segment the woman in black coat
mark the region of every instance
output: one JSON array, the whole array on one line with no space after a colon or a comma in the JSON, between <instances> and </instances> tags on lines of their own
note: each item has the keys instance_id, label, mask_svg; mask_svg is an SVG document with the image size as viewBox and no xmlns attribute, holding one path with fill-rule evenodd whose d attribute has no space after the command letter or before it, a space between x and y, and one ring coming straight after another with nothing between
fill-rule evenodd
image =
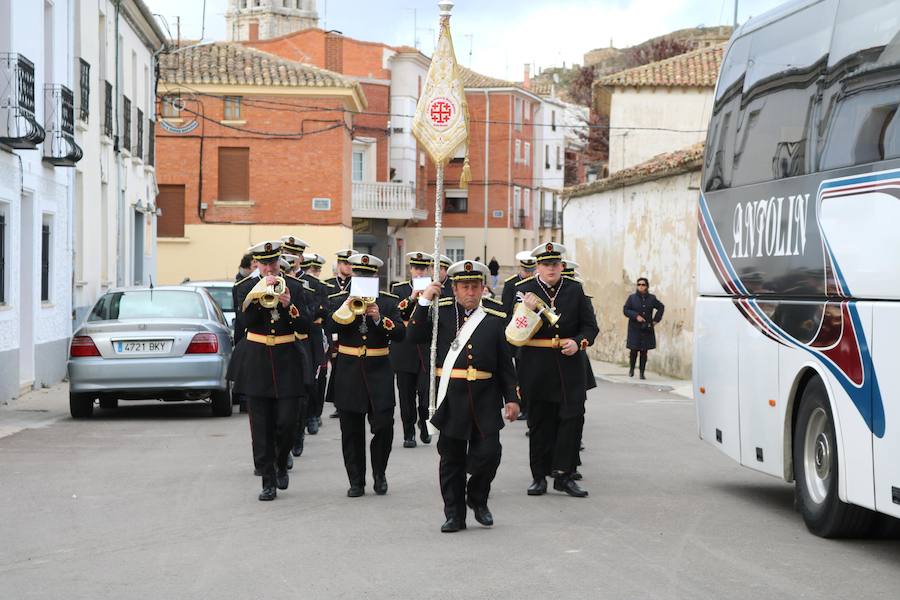
<instances>
[{"instance_id":1,"label":"woman in black coat","mask_svg":"<svg viewBox=\"0 0 900 600\"><path fill-rule=\"evenodd\" d=\"M629 361L630 367L628 376L633 377L637 356L640 355L640 379L645 379L645 371L647 360L647 352L656 347L654 326L661 321L664 311L664 306L654 295L649 293L649 283L647 278L642 277L637 279L637 291L628 297L623 308L624 315L629 318L627 340L627 347L630 351Z\"/></svg>"}]
</instances>

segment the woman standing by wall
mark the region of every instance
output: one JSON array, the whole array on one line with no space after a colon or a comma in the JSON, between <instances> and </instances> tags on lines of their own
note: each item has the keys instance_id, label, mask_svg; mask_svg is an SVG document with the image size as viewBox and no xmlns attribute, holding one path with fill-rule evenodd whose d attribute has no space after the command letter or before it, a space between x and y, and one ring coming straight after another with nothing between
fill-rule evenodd
<instances>
[{"instance_id":1,"label":"woman standing by wall","mask_svg":"<svg viewBox=\"0 0 900 600\"><path fill-rule=\"evenodd\" d=\"M645 379L645 373L648 351L656 348L656 343L654 326L661 321L664 311L664 306L654 295L649 293L649 282L647 278L643 277L637 279L635 292L628 297L623 308L624 315L629 318L627 340L626 345L630 352L629 361L629 376L633 377L637 357L640 355L640 379Z\"/></svg>"}]
</instances>

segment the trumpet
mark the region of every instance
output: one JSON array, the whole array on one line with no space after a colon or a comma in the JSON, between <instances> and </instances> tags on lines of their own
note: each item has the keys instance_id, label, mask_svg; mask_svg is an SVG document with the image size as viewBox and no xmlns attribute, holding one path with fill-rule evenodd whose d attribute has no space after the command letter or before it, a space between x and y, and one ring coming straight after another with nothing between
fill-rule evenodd
<instances>
[{"instance_id":1,"label":"trumpet","mask_svg":"<svg viewBox=\"0 0 900 600\"><path fill-rule=\"evenodd\" d=\"M351 312L356 316L363 315L366 311L368 306L375 302L375 298L371 297L352 297L349 301L349 307Z\"/></svg>"},{"instance_id":2,"label":"trumpet","mask_svg":"<svg viewBox=\"0 0 900 600\"><path fill-rule=\"evenodd\" d=\"M283 277L277 276L274 285L268 285L265 278L261 278L259 282L254 286L248 294L243 303L242 308L244 311L253 301L258 301L261 306L268 309L274 308L279 302L278 297L286 292L286 283Z\"/></svg>"},{"instance_id":3,"label":"trumpet","mask_svg":"<svg viewBox=\"0 0 900 600\"><path fill-rule=\"evenodd\" d=\"M538 297L537 300L537 313L541 316L552 326L556 325L561 317L554 309L546 304L543 300ZM524 300L524 295L520 291L517 295L520 300Z\"/></svg>"}]
</instances>

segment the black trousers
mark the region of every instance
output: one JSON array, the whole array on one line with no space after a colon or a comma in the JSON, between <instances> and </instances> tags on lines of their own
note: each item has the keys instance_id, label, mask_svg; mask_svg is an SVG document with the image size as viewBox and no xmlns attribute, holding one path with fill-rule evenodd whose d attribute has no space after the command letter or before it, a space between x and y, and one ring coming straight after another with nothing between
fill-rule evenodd
<instances>
[{"instance_id":1,"label":"black trousers","mask_svg":"<svg viewBox=\"0 0 900 600\"><path fill-rule=\"evenodd\" d=\"M342 447L344 462L350 484L364 486L366 478L366 460L365 439L366 413L357 413L341 410L339 420L341 429ZM379 416L376 420L369 414L369 419L372 429L372 436L369 449L373 475L377 476L385 474L393 440L393 416Z\"/></svg>"},{"instance_id":2,"label":"black trousers","mask_svg":"<svg viewBox=\"0 0 900 600\"><path fill-rule=\"evenodd\" d=\"M647 362L648 354L648 350L640 350L630 349L629 360L630 370L633 371L634 370L637 357L640 355L639 371L643 374L645 371Z\"/></svg>"},{"instance_id":3,"label":"black trousers","mask_svg":"<svg viewBox=\"0 0 900 600\"><path fill-rule=\"evenodd\" d=\"M584 415L565 419L559 417L560 404L533 399L529 408L528 425L530 431L529 442L530 465L533 477L537 479L556 474L571 474L577 466L579 447L584 420Z\"/></svg>"},{"instance_id":4,"label":"black trousers","mask_svg":"<svg viewBox=\"0 0 900 600\"><path fill-rule=\"evenodd\" d=\"M327 377L327 369L322 368L316 380L315 387L315 396L311 399L309 413L308 417L321 417L323 411L326 393Z\"/></svg>"},{"instance_id":5,"label":"black trousers","mask_svg":"<svg viewBox=\"0 0 900 600\"><path fill-rule=\"evenodd\" d=\"M247 398L255 469L262 471L263 487L275 486L275 476L276 468L282 471L286 469L289 454L293 445L301 404L305 401L305 397L284 397L280 398L249 396Z\"/></svg>"},{"instance_id":6,"label":"black trousers","mask_svg":"<svg viewBox=\"0 0 900 600\"><path fill-rule=\"evenodd\" d=\"M440 456L439 473L440 488L444 504L444 512L447 519L455 516L464 520L466 515L466 498L474 506L486 506L492 482L500 463L502 449L498 432L484 436L475 431L470 440L452 438L441 434L436 445ZM467 473L471 475L467 483Z\"/></svg>"},{"instance_id":7,"label":"black trousers","mask_svg":"<svg viewBox=\"0 0 900 600\"><path fill-rule=\"evenodd\" d=\"M423 371L412 373L396 371L395 373L404 435L404 439L415 438L415 429L417 421L420 430L425 431L427 427L429 394L428 385L428 375Z\"/></svg>"}]
</instances>

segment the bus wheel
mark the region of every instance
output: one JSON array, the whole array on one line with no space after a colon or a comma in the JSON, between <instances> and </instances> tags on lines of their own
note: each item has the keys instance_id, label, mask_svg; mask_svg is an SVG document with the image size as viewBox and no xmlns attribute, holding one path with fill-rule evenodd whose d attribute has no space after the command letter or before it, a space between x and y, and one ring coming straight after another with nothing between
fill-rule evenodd
<instances>
[{"instance_id":1,"label":"bus wheel","mask_svg":"<svg viewBox=\"0 0 900 600\"><path fill-rule=\"evenodd\" d=\"M838 448L835 442L834 422L825 386L820 378L815 377L808 382L801 399L793 437L793 453L796 505L799 509L807 527L814 534L825 538L865 536L869 533L874 513L864 508L842 502L838 496Z\"/></svg>"}]
</instances>

